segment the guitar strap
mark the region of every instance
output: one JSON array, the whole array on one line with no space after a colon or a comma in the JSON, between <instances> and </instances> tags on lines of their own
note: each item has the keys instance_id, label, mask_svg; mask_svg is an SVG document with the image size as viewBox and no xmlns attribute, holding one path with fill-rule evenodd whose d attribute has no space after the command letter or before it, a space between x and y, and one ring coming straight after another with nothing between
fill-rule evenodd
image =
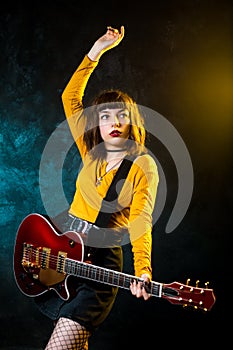
<instances>
[{"instance_id":1,"label":"guitar strap","mask_svg":"<svg viewBox=\"0 0 233 350\"><path fill-rule=\"evenodd\" d=\"M87 238L86 245L90 247L113 247L121 244L123 238L123 234L122 229L120 232L115 229L108 228L108 224L113 213L117 212L117 207L118 203L117 199L119 195L131 167L136 156L132 156L127 158L124 158L113 179L105 196L102 201L101 207L95 222L92 228L88 233Z\"/></svg>"},{"instance_id":2,"label":"guitar strap","mask_svg":"<svg viewBox=\"0 0 233 350\"><path fill-rule=\"evenodd\" d=\"M135 156L131 156L130 158L124 158L113 179L107 192L105 197L103 199L102 203L101 208L97 217L95 223L96 226L105 228L108 227L108 224L110 220L112 213L114 213L116 209L117 205L117 199L123 186L124 182L124 181L127 177L129 171L135 158Z\"/></svg>"}]
</instances>

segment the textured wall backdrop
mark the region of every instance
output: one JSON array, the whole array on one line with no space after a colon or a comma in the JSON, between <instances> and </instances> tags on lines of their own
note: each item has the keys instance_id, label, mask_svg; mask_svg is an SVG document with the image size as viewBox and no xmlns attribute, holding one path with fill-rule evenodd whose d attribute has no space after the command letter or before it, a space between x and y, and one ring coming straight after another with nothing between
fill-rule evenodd
<instances>
[{"instance_id":1,"label":"textured wall backdrop","mask_svg":"<svg viewBox=\"0 0 233 350\"><path fill-rule=\"evenodd\" d=\"M194 340L197 346L226 340L228 333L219 329L224 325L230 304L230 296L227 291L231 280L229 250L230 213L232 201L231 171L232 155L232 7L230 1L156 1L130 5L126 3L96 2L92 4L61 0L44 3L35 1L26 5L6 3L0 14L0 56L1 180L0 184L1 192L0 274L1 278L0 339L0 349L43 349L52 329L50 321L39 313L30 297L23 296L15 284L13 272L13 257L14 243L18 226L26 215L33 212L46 213L39 186L39 171L41 158L46 143L54 130L65 119L61 102L61 93L74 70L97 37L104 32L107 25L119 26L124 23L127 36L117 49L106 54L91 78L85 97L86 104L95 93L106 87L120 87L134 96L138 103L157 111L170 121L181 135L190 153L194 171L194 188L192 200L183 221L171 234L165 234L165 227L176 198L177 188L177 173L171 158L168 153L156 139L152 140L150 146L158 157L165 173L168 186L168 195L165 208L153 230L153 280L167 283L177 280L183 283L190 277L193 284L198 278L202 286L208 279L217 296L217 301L209 314L187 310L156 298L145 303L132 297L128 291L120 291L114 308L108 319L90 340L90 349L126 349L125 336L131 344L155 346L160 339L165 344L184 345L184 335L189 335L191 344ZM72 199L80 158L76 148L72 146L66 158L63 171L63 185L68 203ZM57 170L52 159L47 168L47 182L49 187L53 189L53 179ZM131 253L129 247L125 247L125 271L132 271ZM54 187L54 195L48 198L55 211L59 211L59 195ZM68 141L69 134L63 134L57 158Z\"/></svg>"}]
</instances>

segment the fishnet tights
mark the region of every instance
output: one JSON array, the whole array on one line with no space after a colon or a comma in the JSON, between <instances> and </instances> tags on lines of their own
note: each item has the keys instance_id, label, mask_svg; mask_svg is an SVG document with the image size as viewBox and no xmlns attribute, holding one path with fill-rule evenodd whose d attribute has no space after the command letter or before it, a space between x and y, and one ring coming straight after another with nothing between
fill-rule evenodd
<instances>
[{"instance_id":1,"label":"fishnet tights","mask_svg":"<svg viewBox=\"0 0 233 350\"><path fill-rule=\"evenodd\" d=\"M61 317L58 321L55 327L48 343L45 350L69 350L67 349L76 350L88 350L88 337L90 336L90 332L88 331L82 326L78 323L70 319Z\"/></svg>"}]
</instances>

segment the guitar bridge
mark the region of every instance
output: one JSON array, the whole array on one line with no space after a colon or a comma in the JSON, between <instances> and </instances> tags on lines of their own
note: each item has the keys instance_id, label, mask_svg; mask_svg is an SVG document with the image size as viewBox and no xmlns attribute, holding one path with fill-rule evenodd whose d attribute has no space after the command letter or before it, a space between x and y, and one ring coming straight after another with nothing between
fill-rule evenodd
<instances>
[{"instance_id":1,"label":"guitar bridge","mask_svg":"<svg viewBox=\"0 0 233 350\"><path fill-rule=\"evenodd\" d=\"M39 248L35 249L33 245L28 243L23 243L23 256L21 262L21 263L24 268L28 268L31 267L35 268L39 267Z\"/></svg>"}]
</instances>

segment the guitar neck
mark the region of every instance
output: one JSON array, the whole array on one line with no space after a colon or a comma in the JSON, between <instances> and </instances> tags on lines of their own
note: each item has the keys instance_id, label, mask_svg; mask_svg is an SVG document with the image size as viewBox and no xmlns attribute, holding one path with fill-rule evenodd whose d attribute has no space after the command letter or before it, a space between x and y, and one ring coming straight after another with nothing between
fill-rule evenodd
<instances>
[{"instance_id":1,"label":"guitar neck","mask_svg":"<svg viewBox=\"0 0 233 350\"><path fill-rule=\"evenodd\" d=\"M64 270L68 275L72 275L77 277L81 277L105 284L125 289L130 289L130 283L134 280L143 282L143 280L139 278L132 275L105 268L94 265L84 262L80 262L72 259L66 258L64 266ZM147 289L148 293L149 293L153 296L157 297L161 297L162 291L162 283L151 281Z\"/></svg>"}]
</instances>

